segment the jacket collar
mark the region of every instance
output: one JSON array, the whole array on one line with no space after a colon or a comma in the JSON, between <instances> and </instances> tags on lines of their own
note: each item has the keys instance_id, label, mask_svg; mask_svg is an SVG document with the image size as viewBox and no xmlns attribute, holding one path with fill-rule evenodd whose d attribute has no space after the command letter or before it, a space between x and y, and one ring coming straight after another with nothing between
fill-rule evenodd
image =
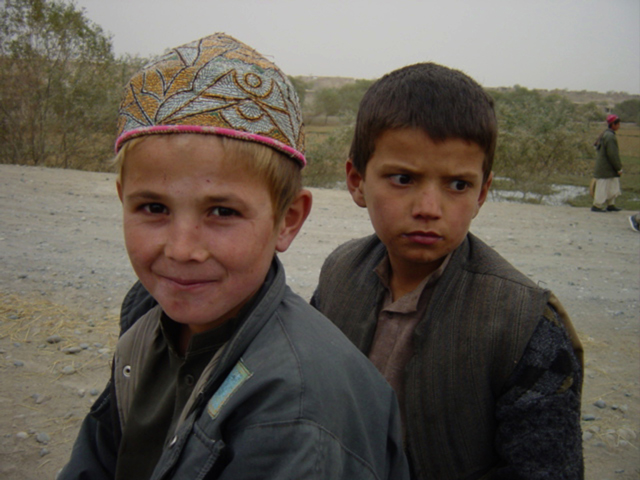
<instances>
[{"instance_id":1,"label":"jacket collar","mask_svg":"<svg viewBox=\"0 0 640 480\"><path fill-rule=\"evenodd\" d=\"M276 310L284 297L286 289L286 280L284 267L275 255L265 282L256 296L241 313L238 319L238 329L223 348L215 371L204 387L204 391L215 391L226 377L229 371L239 360L248 347Z\"/></svg>"}]
</instances>

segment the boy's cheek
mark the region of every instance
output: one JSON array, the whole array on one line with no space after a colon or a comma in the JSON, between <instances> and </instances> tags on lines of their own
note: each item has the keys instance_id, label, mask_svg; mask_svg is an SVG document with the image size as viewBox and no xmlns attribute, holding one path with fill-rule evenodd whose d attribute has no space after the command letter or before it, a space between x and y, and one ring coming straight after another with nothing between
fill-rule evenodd
<instances>
[{"instance_id":1,"label":"boy's cheek","mask_svg":"<svg viewBox=\"0 0 640 480\"><path fill-rule=\"evenodd\" d=\"M132 261L140 259L148 255L155 250L154 242L152 241L153 237L144 234L144 233L141 229L131 226L127 227L125 224L124 231L124 240L126 249L129 256Z\"/></svg>"}]
</instances>

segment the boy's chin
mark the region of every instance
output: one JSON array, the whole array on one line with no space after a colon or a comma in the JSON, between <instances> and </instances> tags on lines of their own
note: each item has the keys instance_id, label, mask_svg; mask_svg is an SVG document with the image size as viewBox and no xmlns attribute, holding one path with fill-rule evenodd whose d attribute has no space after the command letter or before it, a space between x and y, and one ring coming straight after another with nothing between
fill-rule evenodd
<instances>
[{"instance_id":1,"label":"boy's chin","mask_svg":"<svg viewBox=\"0 0 640 480\"><path fill-rule=\"evenodd\" d=\"M200 333L220 326L236 316L242 306L237 306L229 310L217 312L205 307L199 308L182 304L181 305L171 304L165 306L161 300L160 305L166 315L175 322L184 325L193 333Z\"/></svg>"}]
</instances>

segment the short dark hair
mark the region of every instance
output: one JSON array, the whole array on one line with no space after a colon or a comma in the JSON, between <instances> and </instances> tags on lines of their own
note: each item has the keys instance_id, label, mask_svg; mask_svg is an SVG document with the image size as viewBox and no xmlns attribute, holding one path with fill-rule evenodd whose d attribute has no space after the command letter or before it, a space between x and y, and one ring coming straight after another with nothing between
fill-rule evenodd
<instances>
[{"instance_id":1,"label":"short dark hair","mask_svg":"<svg viewBox=\"0 0 640 480\"><path fill-rule=\"evenodd\" d=\"M484 152L483 174L486 181L491 171L495 152L497 133L497 123L493 100L478 83L462 72L433 63L420 63L401 68L385 75L369 88L361 101L357 117L355 131L350 151L350 158L357 171L364 177L367 163L374 153L376 140L387 130L406 128L420 128L435 142L451 139L460 139L476 143Z\"/></svg>"}]
</instances>

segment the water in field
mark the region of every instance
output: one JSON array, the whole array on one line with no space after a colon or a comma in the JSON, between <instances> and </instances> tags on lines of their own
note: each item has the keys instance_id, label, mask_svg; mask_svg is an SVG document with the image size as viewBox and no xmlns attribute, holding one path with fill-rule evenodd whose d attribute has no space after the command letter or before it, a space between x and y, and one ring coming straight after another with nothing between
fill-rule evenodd
<instances>
[{"instance_id":1,"label":"water in field","mask_svg":"<svg viewBox=\"0 0 640 480\"><path fill-rule=\"evenodd\" d=\"M570 185L554 185L550 185L554 193L543 195L538 193L506 190L490 190L489 201L507 201L523 203L538 203L544 205L561 205L565 204L570 200L578 196L588 194L588 190L586 187Z\"/></svg>"}]
</instances>

